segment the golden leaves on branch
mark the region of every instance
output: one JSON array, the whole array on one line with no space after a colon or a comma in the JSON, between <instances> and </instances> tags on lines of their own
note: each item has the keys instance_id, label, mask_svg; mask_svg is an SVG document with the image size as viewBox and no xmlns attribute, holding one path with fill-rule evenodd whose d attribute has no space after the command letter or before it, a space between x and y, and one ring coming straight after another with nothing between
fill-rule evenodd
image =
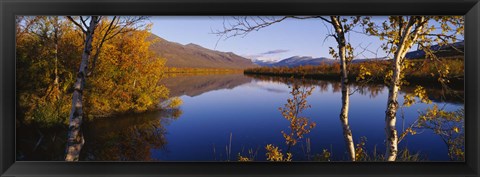
<instances>
[{"instance_id":1,"label":"golden leaves on branch","mask_svg":"<svg viewBox=\"0 0 480 177\"><path fill-rule=\"evenodd\" d=\"M418 118L418 122L415 128L420 129L428 129L432 131L440 137L441 137L448 149L448 154L451 160L465 160L464 148L465 148L464 142L465 144L464 118L465 112L463 108L455 111L445 111L444 108L439 108L437 104L434 104L432 108L427 108L427 110L421 113Z\"/></svg>"},{"instance_id":2,"label":"golden leaves on branch","mask_svg":"<svg viewBox=\"0 0 480 177\"><path fill-rule=\"evenodd\" d=\"M104 44L103 51L100 55L96 68L96 73L89 78L89 82L91 86L90 94L87 97L90 114L102 116L114 113L131 112L140 112L156 108L159 100L168 98L168 89L159 83L165 70L165 59L159 58L149 49L151 42L147 39L150 34L148 28L141 30L132 30L127 33L116 36Z\"/></svg>"},{"instance_id":3,"label":"golden leaves on branch","mask_svg":"<svg viewBox=\"0 0 480 177\"><path fill-rule=\"evenodd\" d=\"M307 97L311 95L314 89L314 87L301 86L300 83L293 82L292 89L290 93L292 96L292 98L287 99L287 104L285 104L283 108L281 106L279 109L283 117L288 120L290 124L289 129L290 127L290 132L281 131L281 132L289 148L294 145L307 134L316 126L316 122L310 122L308 118L300 116L303 111L312 106L307 103Z\"/></svg>"}]
</instances>

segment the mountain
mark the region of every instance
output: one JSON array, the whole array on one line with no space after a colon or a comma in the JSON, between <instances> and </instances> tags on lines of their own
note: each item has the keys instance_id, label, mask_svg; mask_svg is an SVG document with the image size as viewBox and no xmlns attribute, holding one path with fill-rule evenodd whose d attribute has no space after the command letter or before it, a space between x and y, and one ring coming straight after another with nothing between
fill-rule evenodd
<instances>
[{"instance_id":1,"label":"mountain","mask_svg":"<svg viewBox=\"0 0 480 177\"><path fill-rule=\"evenodd\" d=\"M295 67L309 65L320 65L321 63L330 64L338 63L338 60L330 59L325 57L315 58L308 56L295 56L278 61L271 61L253 60L254 63L260 66L269 67ZM453 43L444 46L436 45L431 46L431 49L437 52L435 54L439 57L456 57L463 56L464 46L465 45L464 40L460 42ZM422 50L412 51L407 53L405 57L408 59L416 59L425 57L425 52ZM355 59L350 63L359 63L384 60L390 60L386 57L380 57L382 58L359 59Z\"/></svg>"},{"instance_id":2,"label":"mountain","mask_svg":"<svg viewBox=\"0 0 480 177\"><path fill-rule=\"evenodd\" d=\"M320 65L321 63L330 64L337 62L337 61L323 57L319 58L315 58L308 56L295 56L282 60L275 64L275 66L284 66L293 67L311 65Z\"/></svg>"},{"instance_id":3,"label":"mountain","mask_svg":"<svg viewBox=\"0 0 480 177\"><path fill-rule=\"evenodd\" d=\"M295 56L288 58L278 61L268 61L254 60L254 63L260 66L273 67L294 67L310 65L319 65L323 63L329 65L340 62L339 61L339 60L330 59L325 57L315 58L308 56ZM388 58L384 57L383 58L361 59L355 59L351 62L354 63L358 63L374 61L385 60Z\"/></svg>"},{"instance_id":4,"label":"mountain","mask_svg":"<svg viewBox=\"0 0 480 177\"><path fill-rule=\"evenodd\" d=\"M274 64L278 62L276 61L269 61L257 60L253 59L252 62L258 65L264 67L262 66L270 67L274 65Z\"/></svg>"},{"instance_id":5,"label":"mountain","mask_svg":"<svg viewBox=\"0 0 480 177\"><path fill-rule=\"evenodd\" d=\"M451 57L464 56L464 53L463 53L465 45L464 40L460 42L453 43L446 45L442 46L438 45L434 45L429 48L432 50L437 52L435 54L439 57ZM425 52L422 50L415 50L417 51L408 52L405 56L405 58L410 59L414 59L425 58Z\"/></svg>"},{"instance_id":6,"label":"mountain","mask_svg":"<svg viewBox=\"0 0 480 177\"><path fill-rule=\"evenodd\" d=\"M153 42L149 49L154 52L160 57L167 58L166 65L170 67L189 68L217 68L240 69L257 67L259 66L255 64L250 60L245 58L237 55L231 52L222 52L208 49L198 45L190 43L191 44L184 45L177 43L168 41L158 36L152 34L147 40L154 40L154 44Z\"/></svg>"},{"instance_id":7,"label":"mountain","mask_svg":"<svg viewBox=\"0 0 480 177\"><path fill-rule=\"evenodd\" d=\"M271 62L261 61L257 60L253 62L257 64L257 65L271 67L294 67L310 65L319 65L323 63L328 64L332 64L338 62L336 60L323 57L318 58L314 58L310 56L295 56L281 60L277 62Z\"/></svg>"}]
</instances>

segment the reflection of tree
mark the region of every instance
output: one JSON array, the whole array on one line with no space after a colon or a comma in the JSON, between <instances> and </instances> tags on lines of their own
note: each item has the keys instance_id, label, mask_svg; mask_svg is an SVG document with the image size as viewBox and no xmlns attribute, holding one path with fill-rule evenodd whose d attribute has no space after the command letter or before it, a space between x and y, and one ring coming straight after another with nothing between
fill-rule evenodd
<instances>
[{"instance_id":1,"label":"reflection of tree","mask_svg":"<svg viewBox=\"0 0 480 177\"><path fill-rule=\"evenodd\" d=\"M427 93L428 98L436 102L446 102L451 103L462 104L464 100L464 90L456 90L452 92L446 92L439 88L429 85L423 85ZM371 98L374 98L379 95L383 93L385 86L381 84L371 83L349 83L350 90L354 90L352 92L358 93L362 95L367 95ZM341 91L341 83L337 81L331 80L304 79L305 84L309 86L318 86L321 93L330 91L328 89L330 84L332 89L333 94ZM285 84L289 82L289 78L287 77L260 75L246 74L246 76L251 77L255 79L266 81L281 83ZM412 83L412 86L404 86L401 90L402 93L413 93L416 87ZM422 85L424 84L416 84L418 85Z\"/></svg>"},{"instance_id":2,"label":"reflection of tree","mask_svg":"<svg viewBox=\"0 0 480 177\"><path fill-rule=\"evenodd\" d=\"M329 82L320 80L317 85L318 85L319 89L321 93L329 91L328 90Z\"/></svg>"},{"instance_id":3,"label":"reflection of tree","mask_svg":"<svg viewBox=\"0 0 480 177\"><path fill-rule=\"evenodd\" d=\"M424 86L426 92L429 99L436 102L445 102L459 104L463 104L464 102L464 90L447 90L435 88L431 86ZM401 88L401 92L408 93L412 93L416 87L409 87L405 86Z\"/></svg>"},{"instance_id":4,"label":"reflection of tree","mask_svg":"<svg viewBox=\"0 0 480 177\"><path fill-rule=\"evenodd\" d=\"M17 149L16 150L17 156L16 160L22 161L25 160L37 160L41 161L48 160L59 161L63 161L65 154L64 150L65 150L66 129L62 127L47 127L49 128L35 126L30 124L17 124L17 131L16 135L17 139L16 144Z\"/></svg>"},{"instance_id":5,"label":"reflection of tree","mask_svg":"<svg viewBox=\"0 0 480 177\"><path fill-rule=\"evenodd\" d=\"M178 118L182 113L182 111L178 109L173 109L160 112L146 113L146 114L121 117L114 120L108 119L91 122L86 131L85 136L89 140L85 146L85 160L114 161L146 161L159 160L153 158L151 155L151 150L164 148L167 143L166 134L165 124L169 124L170 121Z\"/></svg>"},{"instance_id":6,"label":"reflection of tree","mask_svg":"<svg viewBox=\"0 0 480 177\"><path fill-rule=\"evenodd\" d=\"M178 109L170 109L161 111L139 114L134 114L108 118L96 119L86 123L83 129L86 141L85 145L80 156L81 160L120 161L118 160L131 161L147 161L156 160L151 157L150 152L151 149L163 149L167 142L165 135L166 131L165 126L178 118L182 115L182 110ZM66 129L62 127L53 127L45 128L27 124L17 124L17 160L44 160L63 161L66 135Z\"/></svg>"},{"instance_id":7,"label":"reflection of tree","mask_svg":"<svg viewBox=\"0 0 480 177\"><path fill-rule=\"evenodd\" d=\"M374 98L383 92L384 87L382 85L368 84L363 84L359 85L354 85L354 90L355 90L362 95L367 95L371 98Z\"/></svg>"},{"instance_id":8,"label":"reflection of tree","mask_svg":"<svg viewBox=\"0 0 480 177\"><path fill-rule=\"evenodd\" d=\"M342 91L341 90L341 83L339 82L335 82L331 83L332 85L333 91L334 93Z\"/></svg>"},{"instance_id":9,"label":"reflection of tree","mask_svg":"<svg viewBox=\"0 0 480 177\"><path fill-rule=\"evenodd\" d=\"M166 140L164 136L165 132L163 127L156 128L155 122L146 123L146 124L130 127L119 133L115 132L109 133L104 135L107 140L104 142L106 146L105 148L95 149L101 153L94 155L93 159L98 160L111 160L116 161L123 160L132 161L130 160L137 161L145 160L147 161L152 160L150 156L150 149L155 148L159 148L166 144Z\"/></svg>"}]
</instances>

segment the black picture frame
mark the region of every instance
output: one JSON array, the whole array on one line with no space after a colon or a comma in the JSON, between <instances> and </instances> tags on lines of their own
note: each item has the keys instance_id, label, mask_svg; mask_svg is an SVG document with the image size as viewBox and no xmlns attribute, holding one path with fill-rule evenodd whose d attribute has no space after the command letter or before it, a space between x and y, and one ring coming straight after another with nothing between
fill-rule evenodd
<instances>
[{"instance_id":1,"label":"black picture frame","mask_svg":"<svg viewBox=\"0 0 480 177\"><path fill-rule=\"evenodd\" d=\"M180 176L184 177L189 176L473 176L479 176L479 116L478 112L479 104L479 80L480 5L479 0L335 0L221 0L106 0L102 1L88 0L83 1L75 0L0 0L0 7L1 16L0 25L1 32L0 37L1 42L0 79L1 90L0 95L0 176ZM75 163L59 162L15 162L15 97L16 93L15 84L15 15L404 15L465 15L465 102L466 118L465 122L466 130L466 162L452 162L388 163L384 162L366 163L338 162L323 163L309 162L275 163L261 162L246 163L234 162L98 162L79 162Z\"/></svg>"}]
</instances>

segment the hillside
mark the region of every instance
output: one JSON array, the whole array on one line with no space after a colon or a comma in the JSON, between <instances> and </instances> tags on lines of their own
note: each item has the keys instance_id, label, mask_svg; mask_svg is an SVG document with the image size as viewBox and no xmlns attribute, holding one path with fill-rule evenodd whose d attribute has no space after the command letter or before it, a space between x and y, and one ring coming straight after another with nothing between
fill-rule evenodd
<instances>
[{"instance_id":1,"label":"hillside","mask_svg":"<svg viewBox=\"0 0 480 177\"><path fill-rule=\"evenodd\" d=\"M465 45L464 47L465 43L466 42L462 41L461 42L451 43L452 44L442 46L438 45L434 45L430 47L431 51L435 51L435 55L438 57L444 58L453 57L463 57L464 55L463 50L464 52ZM422 50L415 50L417 51L412 51L407 53L404 58L411 59L421 59L425 58L425 52Z\"/></svg>"},{"instance_id":2,"label":"hillside","mask_svg":"<svg viewBox=\"0 0 480 177\"><path fill-rule=\"evenodd\" d=\"M235 54L231 52L222 52L208 49L198 45L194 44L190 44L184 45L177 43L168 41L153 34L147 39L156 41L150 46L150 50L154 51L158 56L162 57L167 59L166 65L170 67L189 68L217 68L240 69L258 67L250 60L242 57Z\"/></svg>"}]
</instances>

